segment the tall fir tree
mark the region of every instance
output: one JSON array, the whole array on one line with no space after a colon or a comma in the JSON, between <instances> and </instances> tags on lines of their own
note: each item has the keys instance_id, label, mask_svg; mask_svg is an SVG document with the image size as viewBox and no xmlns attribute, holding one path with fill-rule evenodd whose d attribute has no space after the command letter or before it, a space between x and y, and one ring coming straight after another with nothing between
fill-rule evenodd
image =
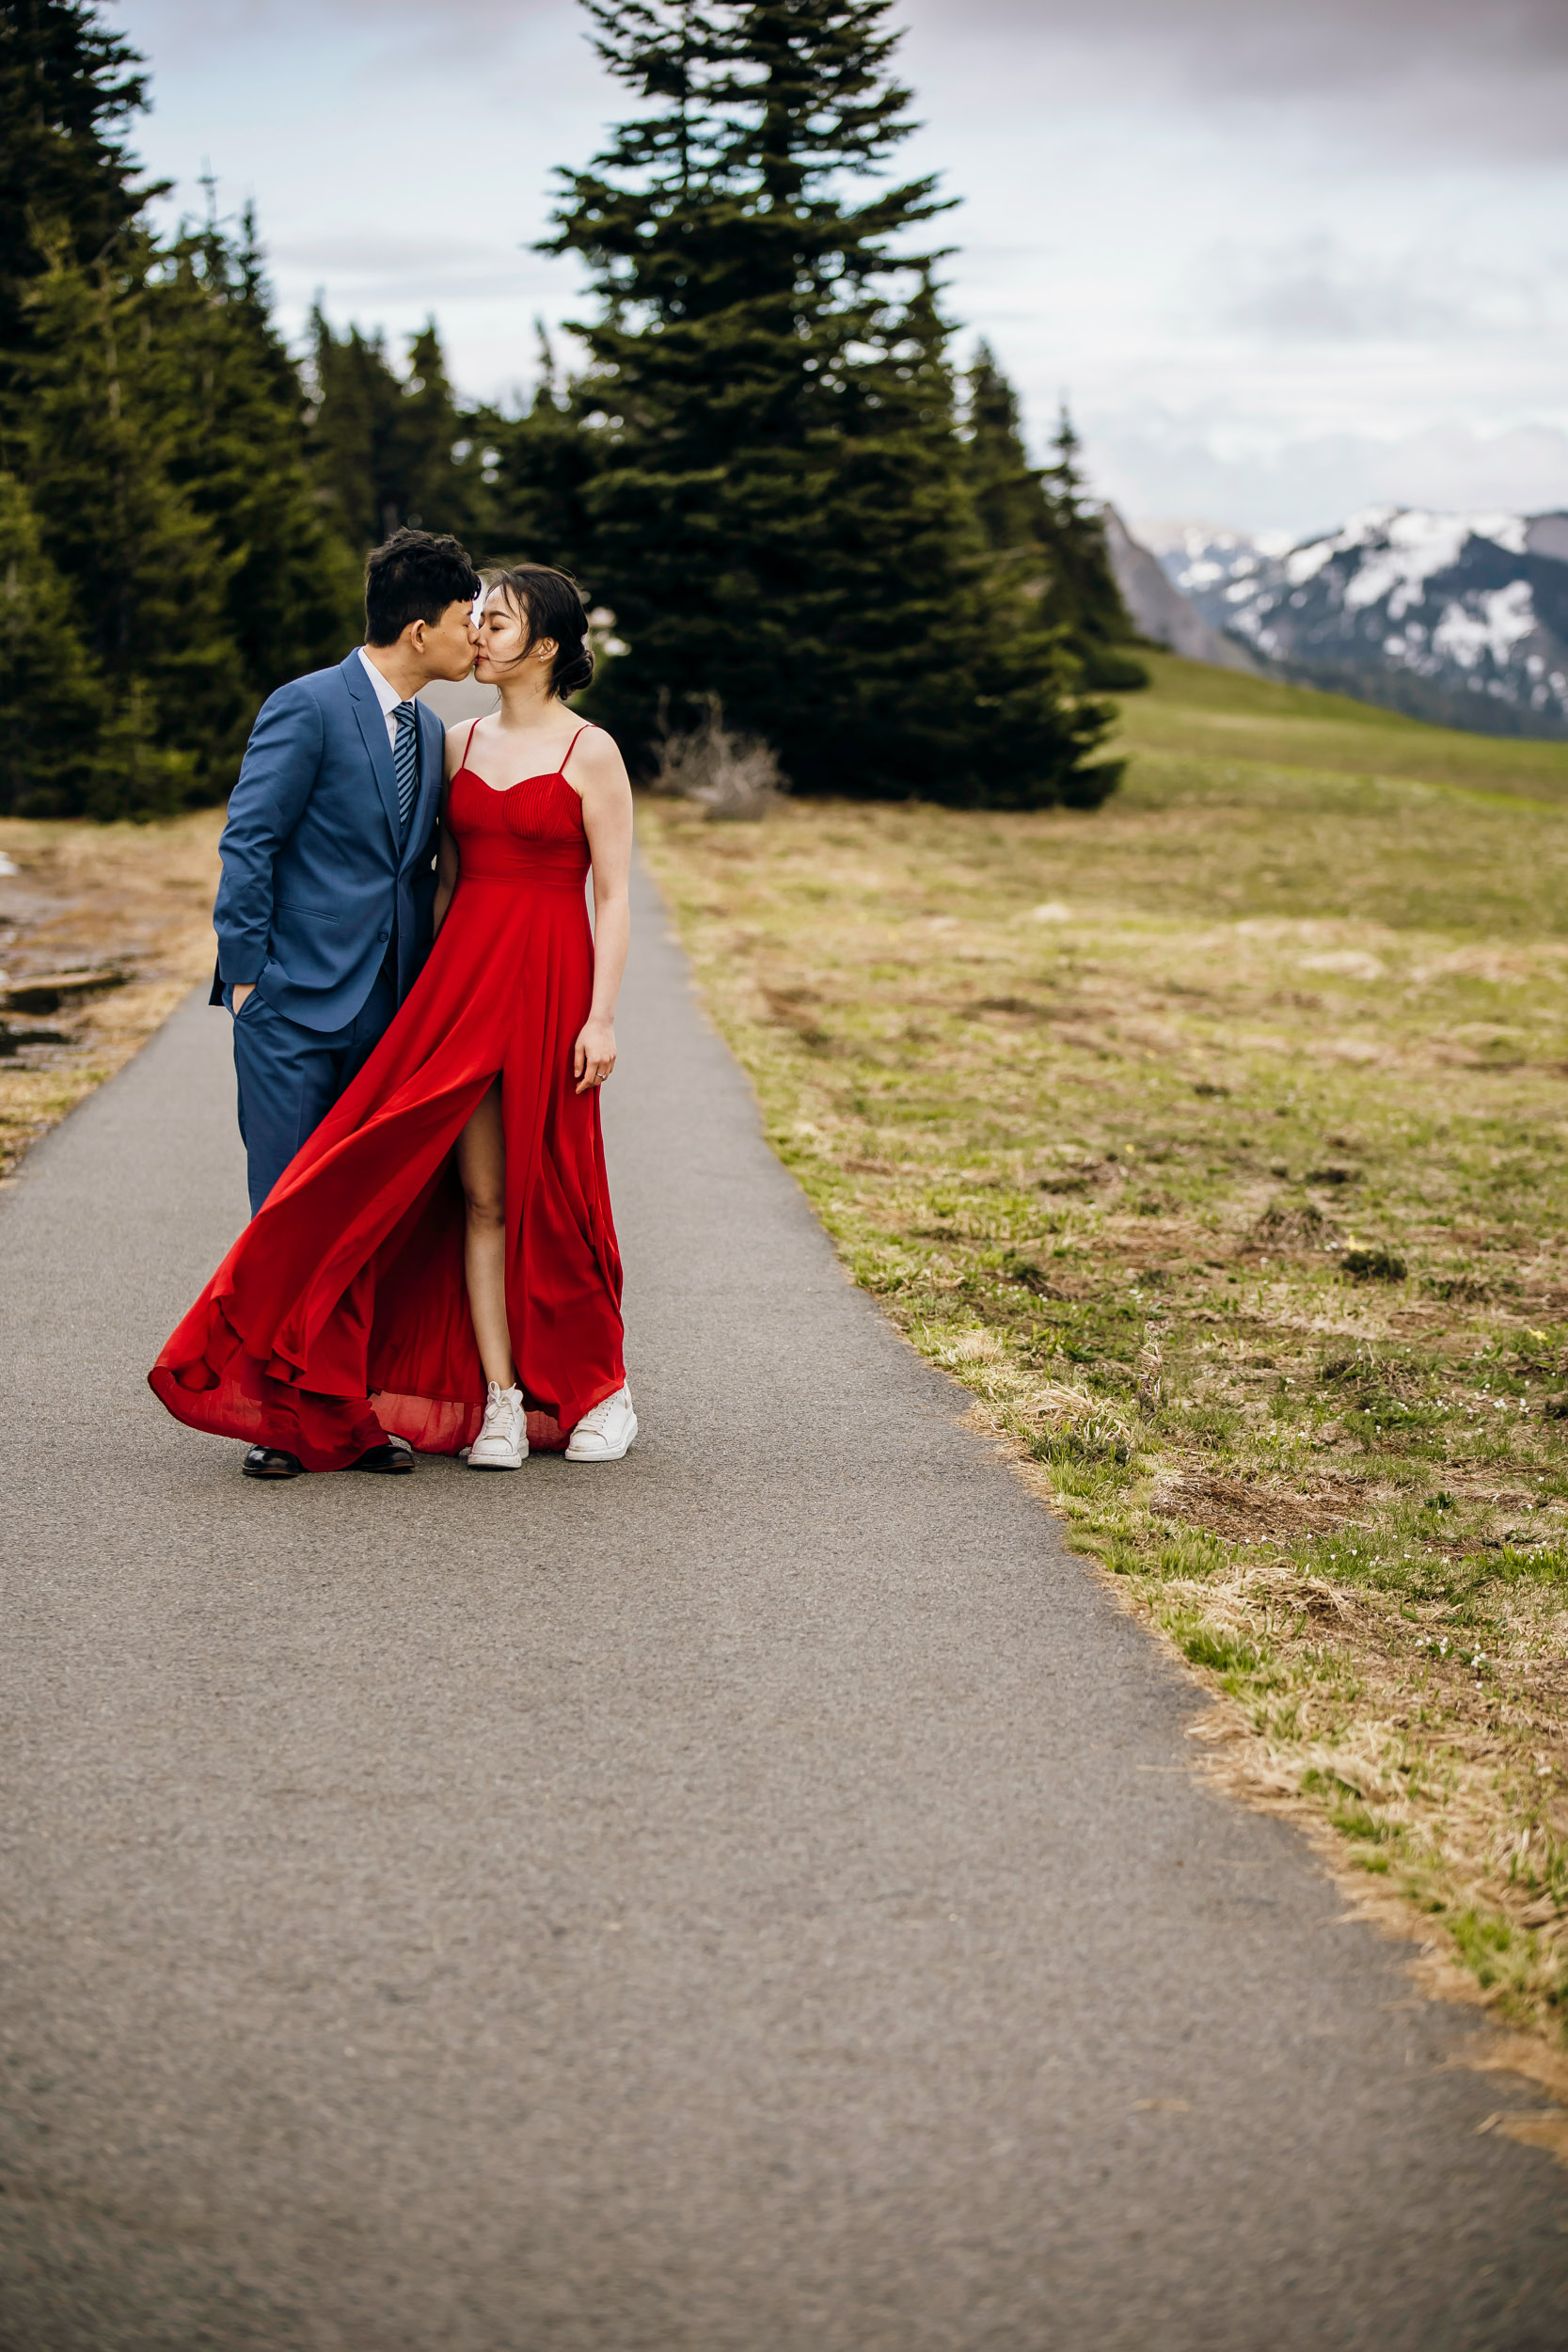
<instances>
[{"instance_id":1,"label":"tall fir tree","mask_svg":"<svg viewBox=\"0 0 1568 2352\"><path fill-rule=\"evenodd\" d=\"M1080 443L1064 401L1053 443L1053 458L1042 474L1050 502L1053 582L1048 597L1082 649L1088 683L1109 691L1126 691L1148 685L1148 672L1126 646L1133 632L1111 566L1103 521L1098 509L1087 500L1080 461Z\"/></svg>"},{"instance_id":2,"label":"tall fir tree","mask_svg":"<svg viewBox=\"0 0 1568 2352\"><path fill-rule=\"evenodd\" d=\"M121 241L117 257L85 268L63 257L29 289L33 386L22 435L24 477L48 556L58 569L73 628L108 689L103 723L117 737L90 805L102 811L117 758L121 766L120 813L147 814L181 806L227 784L250 710L242 662L228 626L227 588L238 557L224 558L216 533L174 478L172 462L178 440L147 272L154 257L149 240L139 235Z\"/></svg>"},{"instance_id":3,"label":"tall fir tree","mask_svg":"<svg viewBox=\"0 0 1568 2352\"><path fill-rule=\"evenodd\" d=\"M1051 515L1039 470L1030 465L1024 443L1019 403L989 343L982 340L965 379L964 425L966 467L980 523L989 546L999 552L1046 546L1051 533Z\"/></svg>"},{"instance_id":4,"label":"tall fir tree","mask_svg":"<svg viewBox=\"0 0 1568 2352\"><path fill-rule=\"evenodd\" d=\"M107 698L102 675L70 616L61 612L61 585L57 569L44 555L39 523L24 485L12 474L0 472L0 814L59 817L90 806L103 782L98 755Z\"/></svg>"},{"instance_id":5,"label":"tall fir tree","mask_svg":"<svg viewBox=\"0 0 1568 2352\"><path fill-rule=\"evenodd\" d=\"M483 408L466 420L466 429L472 437L480 469L480 523L486 551L499 562L539 561L574 573L581 568L590 541L586 494L597 469L601 435L587 424L578 387L561 382L553 351L542 322L536 322L538 372L531 400L515 416Z\"/></svg>"},{"instance_id":6,"label":"tall fir tree","mask_svg":"<svg viewBox=\"0 0 1568 2352\"><path fill-rule=\"evenodd\" d=\"M33 333L26 289L49 267L49 255L87 267L107 253L137 220L151 189L138 183L138 167L125 142L129 120L147 104L141 57L83 0L8 0L0 14L0 399L25 389L25 357Z\"/></svg>"},{"instance_id":7,"label":"tall fir tree","mask_svg":"<svg viewBox=\"0 0 1568 2352\"><path fill-rule=\"evenodd\" d=\"M1078 445L1064 406L1058 429L1053 468L1035 468L1027 455L1017 397L989 344L982 341L967 373L964 427L968 478L999 582L1037 606L1039 624L1057 629L1078 661L1085 684L1095 690L1131 691L1148 684L1148 673L1127 646L1134 633L1112 573L1102 523L1085 498L1077 461Z\"/></svg>"},{"instance_id":8,"label":"tall fir tree","mask_svg":"<svg viewBox=\"0 0 1568 2352\"><path fill-rule=\"evenodd\" d=\"M476 501L475 483L478 468L451 383L436 325L432 318L410 342L406 372L401 387L392 441L392 467L403 508L400 519L416 528L462 535L471 528Z\"/></svg>"},{"instance_id":9,"label":"tall fir tree","mask_svg":"<svg viewBox=\"0 0 1568 2352\"><path fill-rule=\"evenodd\" d=\"M994 600L959 442L933 252L911 242L943 206L931 179L882 183L882 166L910 132L907 91L893 77L888 0L586 0L600 56L643 103L585 172L565 174L551 251L580 254L601 298L600 316L579 327L593 360L582 396L600 421L601 467L588 487L591 591L613 608L629 650L612 668L594 704L632 737L648 736L662 689L680 700L718 691L733 720L771 739L799 787L1026 805L1104 797L1117 771L1091 760L1109 713L1075 695L1068 649L1020 614L1016 597Z\"/></svg>"},{"instance_id":10,"label":"tall fir tree","mask_svg":"<svg viewBox=\"0 0 1568 2352\"><path fill-rule=\"evenodd\" d=\"M310 318L312 389L310 452L312 468L331 520L349 547L361 550L377 544L397 528L402 516L391 485L391 451L401 386L379 334L367 337L353 326L341 337L334 333L318 305Z\"/></svg>"},{"instance_id":11,"label":"tall fir tree","mask_svg":"<svg viewBox=\"0 0 1568 2352\"><path fill-rule=\"evenodd\" d=\"M360 566L347 541L331 527L307 461L306 400L296 370L274 324L254 212L247 206L235 231L219 220L211 185L207 219L177 236L150 296L155 349L161 364L162 402L168 423L170 476L214 535L222 570L228 630L238 649L251 698L262 698L287 678L339 659L359 632Z\"/></svg>"},{"instance_id":12,"label":"tall fir tree","mask_svg":"<svg viewBox=\"0 0 1568 2352\"><path fill-rule=\"evenodd\" d=\"M310 318L314 400L311 443L313 466L335 526L359 555L404 525L461 534L471 527L482 501L480 468L465 421L460 417L434 320L411 341L406 374L399 375L380 333L366 337L354 326L340 337L334 333L318 306Z\"/></svg>"}]
</instances>

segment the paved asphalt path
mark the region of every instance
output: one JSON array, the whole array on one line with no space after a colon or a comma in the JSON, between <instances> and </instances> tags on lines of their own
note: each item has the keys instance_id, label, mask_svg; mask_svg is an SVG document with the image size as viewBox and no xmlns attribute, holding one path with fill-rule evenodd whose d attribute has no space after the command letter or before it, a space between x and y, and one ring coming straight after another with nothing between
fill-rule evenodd
<instances>
[{"instance_id":1,"label":"paved asphalt path","mask_svg":"<svg viewBox=\"0 0 1568 2352\"><path fill-rule=\"evenodd\" d=\"M962 1394L918 1362L844 1279L795 1187L762 1145L748 1087L701 1017L646 892L608 1119L642 1439L627 1463L482 1479L438 1460L397 1484L344 1475L263 1488L240 1480L238 1449L178 1428L145 1391L143 1372L244 1215L225 1023L193 999L130 1068L36 1152L0 1202L3 1265L5 1909L0 2338L9 2352L197 2346L394 2352L1275 2352L1282 2347L1551 2347L1568 2344L1568 2200L1549 2158L1477 2126L1532 2093L1454 2066L1474 2021L1411 1996L1403 1950L1354 1923L1289 1826L1233 1806L1194 1780L1184 1732L1197 1699L959 1418Z\"/></svg>"}]
</instances>

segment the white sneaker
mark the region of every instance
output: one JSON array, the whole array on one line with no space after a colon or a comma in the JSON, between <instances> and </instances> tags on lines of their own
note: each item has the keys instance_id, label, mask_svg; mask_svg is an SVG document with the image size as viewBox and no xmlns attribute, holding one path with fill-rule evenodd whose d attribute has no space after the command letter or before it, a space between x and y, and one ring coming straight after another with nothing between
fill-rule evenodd
<instances>
[{"instance_id":1,"label":"white sneaker","mask_svg":"<svg viewBox=\"0 0 1568 2352\"><path fill-rule=\"evenodd\" d=\"M467 1452L467 1467L474 1470L511 1470L518 1469L530 1454L521 1391L515 1386L503 1391L496 1381L489 1382L483 1422L480 1433Z\"/></svg>"},{"instance_id":2,"label":"white sneaker","mask_svg":"<svg viewBox=\"0 0 1568 2352\"><path fill-rule=\"evenodd\" d=\"M565 1454L567 1461L615 1461L624 1458L638 1432L638 1421L631 1404L629 1387L625 1385L616 1392L591 1409L573 1428Z\"/></svg>"}]
</instances>

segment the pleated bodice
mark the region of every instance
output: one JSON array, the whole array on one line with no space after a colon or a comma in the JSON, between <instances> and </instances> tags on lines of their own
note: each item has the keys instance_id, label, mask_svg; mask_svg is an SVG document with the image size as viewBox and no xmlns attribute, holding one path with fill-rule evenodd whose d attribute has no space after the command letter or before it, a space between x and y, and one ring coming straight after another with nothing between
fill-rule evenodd
<instances>
[{"instance_id":1,"label":"pleated bodice","mask_svg":"<svg viewBox=\"0 0 1568 2352\"><path fill-rule=\"evenodd\" d=\"M525 779L505 790L495 789L464 766L453 776L447 817L458 844L463 879L581 890L590 866L590 851L583 824L580 797L560 772Z\"/></svg>"}]
</instances>

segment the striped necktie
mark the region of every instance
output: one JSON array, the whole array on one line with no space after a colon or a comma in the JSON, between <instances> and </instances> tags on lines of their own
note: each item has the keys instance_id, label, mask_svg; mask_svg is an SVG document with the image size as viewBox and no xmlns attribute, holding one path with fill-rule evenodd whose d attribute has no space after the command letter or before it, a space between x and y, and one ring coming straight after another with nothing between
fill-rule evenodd
<instances>
[{"instance_id":1,"label":"striped necktie","mask_svg":"<svg viewBox=\"0 0 1568 2352\"><path fill-rule=\"evenodd\" d=\"M399 703L394 713L397 724L393 754L398 800L400 836L406 834L419 782L419 749L415 702L409 700Z\"/></svg>"}]
</instances>

